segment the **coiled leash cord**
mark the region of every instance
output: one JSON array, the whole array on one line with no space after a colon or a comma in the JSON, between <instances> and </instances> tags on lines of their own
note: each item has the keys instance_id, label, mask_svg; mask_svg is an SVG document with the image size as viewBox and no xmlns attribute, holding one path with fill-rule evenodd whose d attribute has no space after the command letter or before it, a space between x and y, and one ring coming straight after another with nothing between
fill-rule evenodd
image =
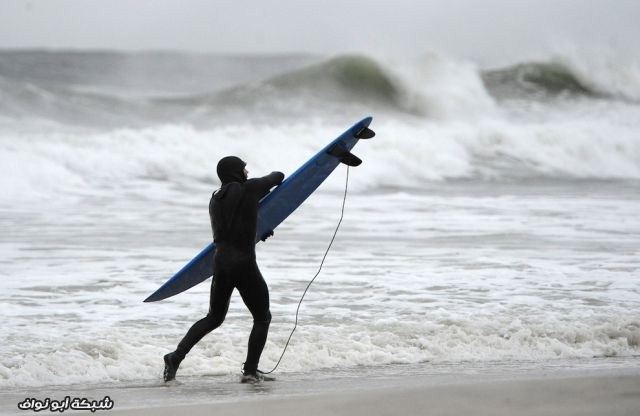
<instances>
[{"instance_id":1,"label":"coiled leash cord","mask_svg":"<svg viewBox=\"0 0 640 416\"><path fill-rule=\"evenodd\" d=\"M303 300L309 288L321 272L324 262L333 243L337 234L339 228L343 219L348 186L349 174L349 167L347 164L347 169L345 186L340 219L335 230L332 238L325 252L317 272L314 277L310 280L301 297L297 307L294 326L285 345L282 353L278 361L272 370L268 372L261 372L264 374L269 374L275 371L282 359L286 351L292 337L297 327L299 311Z\"/></svg>"}]
</instances>

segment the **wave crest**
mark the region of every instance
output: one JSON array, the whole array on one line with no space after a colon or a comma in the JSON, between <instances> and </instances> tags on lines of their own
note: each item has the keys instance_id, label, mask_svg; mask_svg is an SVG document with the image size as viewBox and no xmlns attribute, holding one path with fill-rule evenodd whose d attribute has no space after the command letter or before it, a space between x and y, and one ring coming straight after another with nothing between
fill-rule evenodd
<instances>
[{"instance_id":1,"label":"wave crest","mask_svg":"<svg viewBox=\"0 0 640 416\"><path fill-rule=\"evenodd\" d=\"M566 65L560 63L546 62L536 62L519 64L502 69L486 71L482 73L482 78L488 90L498 98L542 98L561 95L571 95L595 97L605 95L591 86Z\"/></svg>"},{"instance_id":2,"label":"wave crest","mask_svg":"<svg viewBox=\"0 0 640 416\"><path fill-rule=\"evenodd\" d=\"M313 88L316 93L326 92L325 86L334 89L330 93L338 92L354 98L360 97L373 99L388 103L396 103L401 93L397 84L382 67L379 63L370 58L363 56L340 56L310 67L274 78L269 84L276 87L295 93Z\"/></svg>"},{"instance_id":3,"label":"wave crest","mask_svg":"<svg viewBox=\"0 0 640 416\"><path fill-rule=\"evenodd\" d=\"M212 58L220 69L204 76L202 67L180 67L181 77L194 79L179 95L172 86L150 97L130 86L139 82L139 64L154 78L154 87L163 79L170 84L167 73L157 61L149 63L144 55L128 55L129 65L121 69L117 64L121 58L80 53L64 58L75 64L64 77L59 74L59 55L53 54L37 55L42 71L35 73L29 60L15 63L15 56L0 53L0 120L22 124L33 119L63 124L97 127L147 127L152 125L184 123L208 127L249 119L263 121L299 119L311 115L329 120L346 113L361 114L372 113L443 120L473 120L495 116L497 107L509 105L499 100L514 98L524 102L563 97L569 104L576 97L581 102L595 98L634 104L638 102L634 88L640 75L633 67L612 70L605 64L591 66L574 61L525 62L505 68L481 71L470 62L453 60L443 56L431 56L419 62L388 62L361 55L344 55L322 60L309 58L296 60L293 64L287 57ZM256 70L254 76L233 77L234 72L248 72L252 65L270 68L268 72ZM169 55L164 58L171 63L182 62L184 57ZM106 65L106 75L99 72L100 65ZM229 78L228 82L217 82L215 78ZM131 94L121 94L128 87L132 88Z\"/></svg>"},{"instance_id":4,"label":"wave crest","mask_svg":"<svg viewBox=\"0 0 640 416\"><path fill-rule=\"evenodd\" d=\"M403 90L399 82L378 62L368 57L355 55L345 55L336 57L260 81L243 84L222 91L198 96L160 101L169 104L198 107L203 111L227 111L258 112L267 110L280 116L306 114L310 105L321 106L323 111L330 112L346 105L389 109L402 107Z\"/></svg>"}]
</instances>

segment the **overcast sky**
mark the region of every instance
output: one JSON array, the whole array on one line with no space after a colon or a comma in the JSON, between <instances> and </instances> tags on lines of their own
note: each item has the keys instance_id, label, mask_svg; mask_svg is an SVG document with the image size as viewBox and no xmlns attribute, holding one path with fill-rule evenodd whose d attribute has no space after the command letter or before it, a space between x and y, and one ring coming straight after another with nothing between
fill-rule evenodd
<instances>
[{"instance_id":1,"label":"overcast sky","mask_svg":"<svg viewBox=\"0 0 640 416\"><path fill-rule=\"evenodd\" d=\"M0 0L0 48L64 48L137 50L160 49L232 53L270 53L295 52L329 54L358 51L363 53L416 56L429 51L444 52L455 56L474 59L480 62L538 55L564 47L605 47L633 56L640 56L640 0L327 0L321 1L299 0L225 1L203 0Z\"/></svg>"}]
</instances>

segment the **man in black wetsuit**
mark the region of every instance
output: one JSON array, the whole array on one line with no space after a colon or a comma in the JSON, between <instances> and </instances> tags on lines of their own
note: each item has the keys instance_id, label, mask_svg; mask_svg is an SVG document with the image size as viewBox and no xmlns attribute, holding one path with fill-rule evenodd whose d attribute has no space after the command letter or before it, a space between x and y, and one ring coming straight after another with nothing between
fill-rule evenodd
<instances>
[{"instance_id":1,"label":"man in black wetsuit","mask_svg":"<svg viewBox=\"0 0 640 416\"><path fill-rule=\"evenodd\" d=\"M232 292L237 288L245 304L251 312L253 319L253 327L249 338L248 351L243 370L242 382L255 382L264 379L264 375L258 370L258 363L267 338L268 330L271 319L268 288L256 264L255 244L258 204L259 200L269 193L270 189L283 181L285 175L280 172L273 172L265 177L247 179L246 163L236 156L229 156L220 160L217 166L217 173L222 183L221 188L213 193L209 207L214 241L216 245L209 311L207 315L192 326L178 345L176 350L164 356L165 367L164 374L164 381L173 380L180 363L195 344L207 334L222 324L227 313Z\"/></svg>"}]
</instances>

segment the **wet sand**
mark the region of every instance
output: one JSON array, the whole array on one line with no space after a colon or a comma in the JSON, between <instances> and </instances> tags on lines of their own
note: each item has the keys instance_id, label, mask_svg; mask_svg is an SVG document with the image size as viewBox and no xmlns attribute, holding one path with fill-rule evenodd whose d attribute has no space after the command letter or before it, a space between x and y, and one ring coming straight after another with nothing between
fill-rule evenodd
<instances>
[{"instance_id":1,"label":"wet sand","mask_svg":"<svg viewBox=\"0 0 640 416\"><path fill-rule=\"evenodd\" d=\"M291 416L334 415L475 415L519 415L593 415L603 416L638 415L640 407L640 360L630 357L589 362L571 361L544 364L531 362L528 366L516 368L499 365L470 365L464 368L438 367L434 365L409 366L397 365L384 367L326 371L310 377L308 373L287 373L279 375L277 381L250 385L240 384L238 375L199 377L179 377L177 381L165 385L160 379L151 382L143 381L137 384L114 384L98 386L50 386L27 392L19 390L0 392L0 414L26 414L34 411L18 410L17 404L27 397L61 399L68 395L98 401L108 396L115 406L110 410L96 410L95 414L154 416L182 414L197 415L236 415L257 414ZM66 412L78 413L68 408Z\"/></svg>"},{"instance_id":2,"label":"wet sand","mask_svg":"<svg viewBox=\"0 0 640 416\"><path fill-rule=\"evenodd\" d=\"M377 388L358 391L336 392L273 398L251 399L233 402L191 405L154 407L109 412L112 414L143 415L159 416L180 414L199 415L239 415L256 414L292 416L331 415L367 416L376 415L518 415L522 416L533 415L599 415L638 415L640 411L640 375L599 375L592 376L552 378L548 377L514 380L462 382L444 385L413 385L408 379L406 387Z\"/></svg>"},{"instance_id":3,"label":"wet sand","mask_svg":"<svg viewBox=\"0 0 640 416\"><path fill-rule=\"evenodd\" d=\"M114 411L109 413L145 416L150 415L158 416L182 414L196 415L239 415L256 414L292 416L333 415L365 416L380 415L510 415L526 416L531 415L582 415L607 416L640 414L640 375L600 375L562 378L543 378L494 381L478 380L469 383L463 382L444 385L412 385L409 379L406 387L377 388L358 391L336 392L273 398L252 399L235 402L177 406L151 407L144 409Z\"/></svg>"}]
</instances>

